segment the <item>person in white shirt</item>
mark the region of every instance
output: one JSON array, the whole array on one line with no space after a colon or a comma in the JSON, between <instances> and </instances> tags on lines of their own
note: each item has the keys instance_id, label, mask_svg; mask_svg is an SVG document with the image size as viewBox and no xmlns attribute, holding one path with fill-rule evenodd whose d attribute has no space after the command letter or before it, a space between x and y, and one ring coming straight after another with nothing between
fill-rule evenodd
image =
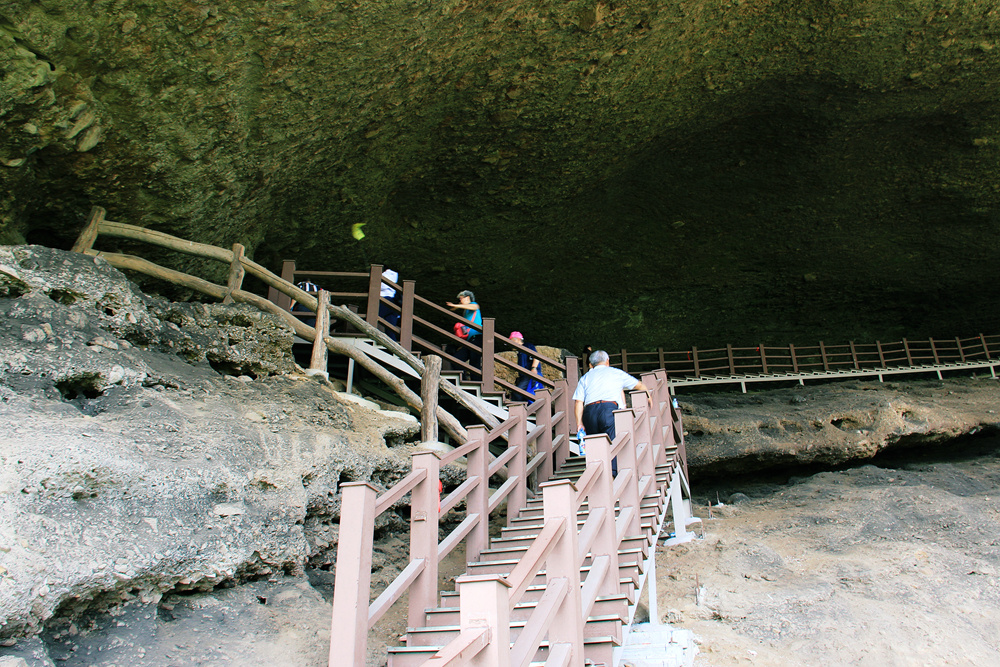
<instances>
[{"instance_id":1,"label":"person in white shirt","mask_svg":"<svg viewBox=\"0 0 1000 667\"><path fill-rule=\"evenodd\" d=\"M616 437L614 411L622 407L621 403L624 399L624 392L633 390L649 392L648 388L638 379L619 369L611 367L609 357L606 351L596 350L589 357L590 370L579 380L573 396L577 429L583 428L588 435L606 433L613 443ZM612 461L613 474L617 473L616 461Z\"/></svg>"}]
</instances>

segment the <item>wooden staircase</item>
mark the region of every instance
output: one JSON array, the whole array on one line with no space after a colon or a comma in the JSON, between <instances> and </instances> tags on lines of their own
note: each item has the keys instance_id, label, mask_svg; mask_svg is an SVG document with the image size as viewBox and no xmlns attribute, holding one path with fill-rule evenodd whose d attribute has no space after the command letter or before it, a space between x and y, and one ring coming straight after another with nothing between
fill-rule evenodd
<instances>
[{"instance_id":1,"label":"wooden staircase","mask_svg":"<svg viewBox=\"0 0 1000 667\"><path fill-rule=\"evenodd\" d=\"M597 596L583 627L584 662L578 664L610 667L617 664L616 657L632 619L641 590L649 558L653 556L657 537L667 517L671 478L681 474L675 455L677 446L666 447L667 464L656 467L655 482L640 500L639 531L622 537L618 550L618 593ZM461 634L458 591L445 591L440 594L440 606L424 610L424 626L407 628L402 647L389 647L389 667L413 667L436 664L433 659ZM542 498L530 500L481 554L478 561L468 563L467 575L498 575L509 577L541 532L545 522ZM547 571L543 569L535 574L521 601L510 610L509 638L512 648L520 637L546 590ZM567 480L576 484L586 469L587 458L573 455L552 477L552 481ZM529 664L542 665L550 657L549 644L543 640ZM578 530L586 526L590 514L588 502L581 505L576 519ZM581 588L594 563L589 553L580 569ZM621 507L616 510L616 519L621 515Z\"/></svg>"},{"instance_id":2,"label":"wooden staircase","mask_svg":"<svg viewBox=\"0 0 1000 667\"><path fill-rule=\"evenodd\" d=\"M617 665L637 603L655 557L656 541L670 513L677 536L684 535L690 518L682 423L663 372L642 376L651 391L630 393L631 408L615 411L616 441L602 435L586 436L586 457L572 455L569 434L573 427L571 394L566 380L558 381L555 392L541 391L533 404L509 403L507 419L493 428L469 426L467 441L451 450L422 449L414 452L412 472L382 492L370 484L356 481L341 485L342 504L329 664L364 667L368 632L397 600L408 593L408 627L401 646L389 648L389 665L507 667ZM410 496L410 563L374 601L370 600L372 542L377 516ZM456 580L455 591L438 592L438 563L464 543L468 570ZM443 495L438 492L441 467L461 464L466 479ZM439 534L441 516L466 515L443 540ZM491 541L490 526L503 511L507 523ZM491 478L505 480L496 490L488 483ZM618 473L612 476L612 462L616 457Z\"/></svg>"}]
</instances>

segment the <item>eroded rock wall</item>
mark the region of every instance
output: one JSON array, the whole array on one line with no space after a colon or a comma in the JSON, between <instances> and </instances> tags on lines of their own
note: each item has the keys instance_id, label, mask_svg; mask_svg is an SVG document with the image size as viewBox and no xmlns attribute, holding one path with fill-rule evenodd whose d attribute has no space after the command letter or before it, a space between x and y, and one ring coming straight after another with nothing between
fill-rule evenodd
<instances>
[{"instance_id":1,"label":"eroded rock wall","mask_svg":"<svg viewBox=\"0 0 1000 667\"><path fill-rule=\"evenodd\" d=\"M136 598L155 603L163 593L202 590L284 571L301 574L307 560L335 549L340 509L339 483L365 480L382 488L410 470L404 441L417 438L419 423L408 415L376 412L340 397L330 384L296 372L289 329L276 319L243 306L175 304L145 295L101 259L40 247L0 247L0 639L36 634L53 615L69 618ZM381 517L380 528L402 525L391 510Z\"/></svg>"},{"instance_id":2,"label":"eroded rock wall","mask_svg":"<svg viewBox=\"0 0 1000 667\"><path fill-rule=\"evenodd\" d=\"M238 240L273 269L286 256L320 269L357 269L371 261L388 263L419 282L425 296L443 300L463 286L476 289L487 314L551 344L641 347L802 342L966 334L998 329L994 234L997 194L1000 13L982 0L854 1L566 2L355 2L281 0L249 6L229 1L3 0L0 4L0 187L0 239L68 246L93 203L109 208L109 217L228 247ZM362 244L349 235L354 223L366 223ZM175 256L169 261L182 269L197 262Z\"/></svg>"}]
</instances>

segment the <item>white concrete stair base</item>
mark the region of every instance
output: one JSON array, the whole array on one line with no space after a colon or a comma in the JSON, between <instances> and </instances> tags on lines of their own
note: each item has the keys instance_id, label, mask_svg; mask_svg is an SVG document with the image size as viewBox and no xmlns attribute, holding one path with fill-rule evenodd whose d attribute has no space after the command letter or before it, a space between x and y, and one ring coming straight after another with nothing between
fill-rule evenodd
<instances>
[{"instance_id":1,"label":"white concrete stair base","mask_svg":"<svg viewBox=\"0 0 1000 667\"><path fill-rule=\"evenodd\" d=\"M698 650L692 631L675 628L667 624L655 625L646 623L633 625L625 640L617 667L692 667Z\"/></svg>"}]
</instances>

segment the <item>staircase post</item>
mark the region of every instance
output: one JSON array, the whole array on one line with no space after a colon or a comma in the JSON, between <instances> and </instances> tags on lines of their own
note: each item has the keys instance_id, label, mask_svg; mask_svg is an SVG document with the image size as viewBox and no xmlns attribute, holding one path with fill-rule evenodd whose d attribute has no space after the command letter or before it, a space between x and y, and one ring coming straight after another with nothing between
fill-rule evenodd
<instances>
[{"instance_id":1,"label":"staircase post","mask_svg":"<svg viewBox=\"0 0 1000 667\"><path fill-rule=\"evenodd\" d=\"M641 527L639 513L640 502L639 487L639 472L637 462L637 449L640 443L640 437L639 424L645 420L641 417L636 420L636 408L614 411L615 429L618 436L628 433L628 439L617 455L618 463L618 473L619 479L627 470L631 473L618 499L623 512L628 506L634 509L624 534L633 535L641 533ZM639 392L642 401L646 401L646 393ZM637 397L633 395L633 403Z\"/></svg>"},{"instance_id":2,"label":"staircase post","mask_svg":"<svg viewBox=\"0 0 1000 667\"><path fill-rule=\"evenodd\" d=\"M652 392L654 404L653 414L654 420L651 434L653 447L650 452L648 462L644 464L644 469L654 473L656 468L664 457L666 443L669 438L668 434L672 426L670 422L671 406L671 398L665 370L658 370L648 376L649 380L648 386L652 387ZM643 376L643 382L647 385L647 376Z\"/></svg>"},{"instance_id":3,"label":"staircase post","mask_svg":"<svg viewBox=\"0 0 1000 667\"><path fill-rule=\"evenodd\" d=\"M568 457L569 453L569 442L571 433L575 428L572 395L575 388L575 377L571 385L569 379L555 381L556 389L562 389L561 395L554 407L555 412L562 413L557 433L553 436L558 439L559 444L554 446L553 465L555 469L560 468ZM570 360L571 358L567 358L567 375L572 375Z\"/></svg>"},{"instance_id":4,"label":"staircase post","mask_svg":"<svg viewBox=\"0 0 1000 667\"><path fill-rule=\"evenodd\" d=\"M467 478L478 477L478 482L467 498L467 517L478 513L479 519L466 538L466 562L479 562L481 553L489 545L489 452L486 440L488 429L482 425L474 425L467 428L468 438L467 442L477 442L478 444L467 456Z\"/></svg>"},{"instance_id":5,"label":"staircase post","mask_svg":"<svg viewBox=\"0 0 1000 667\"><path fill-rule=\"evenodd\" d=\"M372 552L377 491L371 484L361 482L341 484L341 514L332 616L329 664L356 667L365 667L366 661Z\"/></svg>"},{"instance_id":6,"label":"staircase post","mask_svg":"<svg viewBox=\"0 0 1000 667\"><path fill-rule=\"evenodd\" d=\"M382 273L383 265L373 264L370 267L369 283L366 310L365 321L373 327L378 328L379 322L379 310L381 294Z\"/></svg>"},{"instance_id":7,"label":"staircase post","mask_svg":"<svg viewBox=\"0 0 1000 667\"><path fill-rule=\"evenodd\" d=\"M527 481L526 477L527 461L527 406L523 403L514 403L509 405L509 418L515 421L508 434L508 448L516 448L516 452L508 464L508 479L517 477L517 482L507 498L507 523L509 527L527 502Z\"/></svg>"},{"instance_id":8,"label":"staircase post","mask_svg":"<svg viewBox=\"0 0 1000 667\"><path fill-rule=\"evenodd\" d=\"M424 479L411 491L410 560L424 559L424 567L414 580L409 589L408 626L419 627L426 624L425 609L437 606L438 586L438 545L440 502L439 481L440 459L436 452L424 450L415 452L412 456L412 466L414 470L425 469L427 473Z\"/></svg>"},{"instance_id":9,"label":"staircase post","mask_svg":"<svg viewBox=\"0 0 1000 667\"><path fill-rule=\"evenodd\" d=\"M510 667L510 608L508 598L509 585L502 575L463 575L456 580L460 598L460 625L463 630L485 627L489 629L489 644L467 663L470 667Z\"/></svg>"},{"instance_id":10,"label":"staircase post","mask_svg":"<svg viewBox=\"0 0 1000 667\"><path fill-rule=\"evenodd\" d=\"M268 300L275 304L279 308L286 311L290 309L292 298L283 292L272 286L268 291ZM281 278L292 285L296 284L294 278L296 270L296 264L295 260L284 260L282 264L281 274Z\"/></svg>"},{"instance_id":11,"label":"staircase post","mask_svg":"<svg viewBox=\"0 0 1000 667\"><path fill-rule=\"evenodd\" d=\"M545 455L537 470L537 479L541 482L548 481L554 473L553 458L552 411L553 403L551 393L547 388L536 391L536 399L542 402L542 406L535 412L536 426L542 429L536 441L536 452Z\"/></svg>"},{"instance_id":12,"label":"staircase post","mask_svg":"<svg viewBox=\"0 0 1000 667\"><path fill-rule=\"evenodd\" d=\"M482 318L483 328L481 339L482 343L482 378L482 390L485 392L491 392L495 391L494 375L495 375L495 363L494 359L495 347L495 318Z\"/></svg>"},{"instance_id":13,"label":"staircase post","mask_svg":"<svg viewBox=\"0 0 1000 667\"><path fill-rule=\"evenodd\" d=\"M413 352L412 338L413 332L414 297L415 295L415 281L411 280L404 280L402 284L402 295L399 344L405 351Z\"/></svg>"},{"instance_id":14,"label":"staircase post","mask_svg":"<svg viewBox=\"0 0 1000 667\"><path fill-rule=\"evenodd\" d=\"M565 643L571 645L570 665L582 665L584 661L584 641L581 592L579 584L581 563L578 552L577 514L579 506L575 486L568 480L560 480L543 484L543 512L546 523L560 518L564 520L564 528L546 560L546 581L564 577L570 585L562 602L554 612L548 635L550 645ZM617 578L617 571L613 574Z\"/></svg>"},{"instance_id":15,"label":"staircase post","mask_svg":"<svg viewBox=\"0 0 1000 667\"><path fill-rule=\"evenodd\" d=\"M620 592L618 568L619 564L619 546L615 516L615 501L613 493L613 479L611 474L610 453L610 441L606 435L601 434L585 437L588 462L588 467L598 461L602 467L602 471L588 497L590 512L603 508L606 512L604 521L591 547L592 562L603 556L609 556L609 566L607 574L601 584L598 595L616 595ZM591 456L592 450L594 454L593 460Z\"/></svg>"}]
</instances>

